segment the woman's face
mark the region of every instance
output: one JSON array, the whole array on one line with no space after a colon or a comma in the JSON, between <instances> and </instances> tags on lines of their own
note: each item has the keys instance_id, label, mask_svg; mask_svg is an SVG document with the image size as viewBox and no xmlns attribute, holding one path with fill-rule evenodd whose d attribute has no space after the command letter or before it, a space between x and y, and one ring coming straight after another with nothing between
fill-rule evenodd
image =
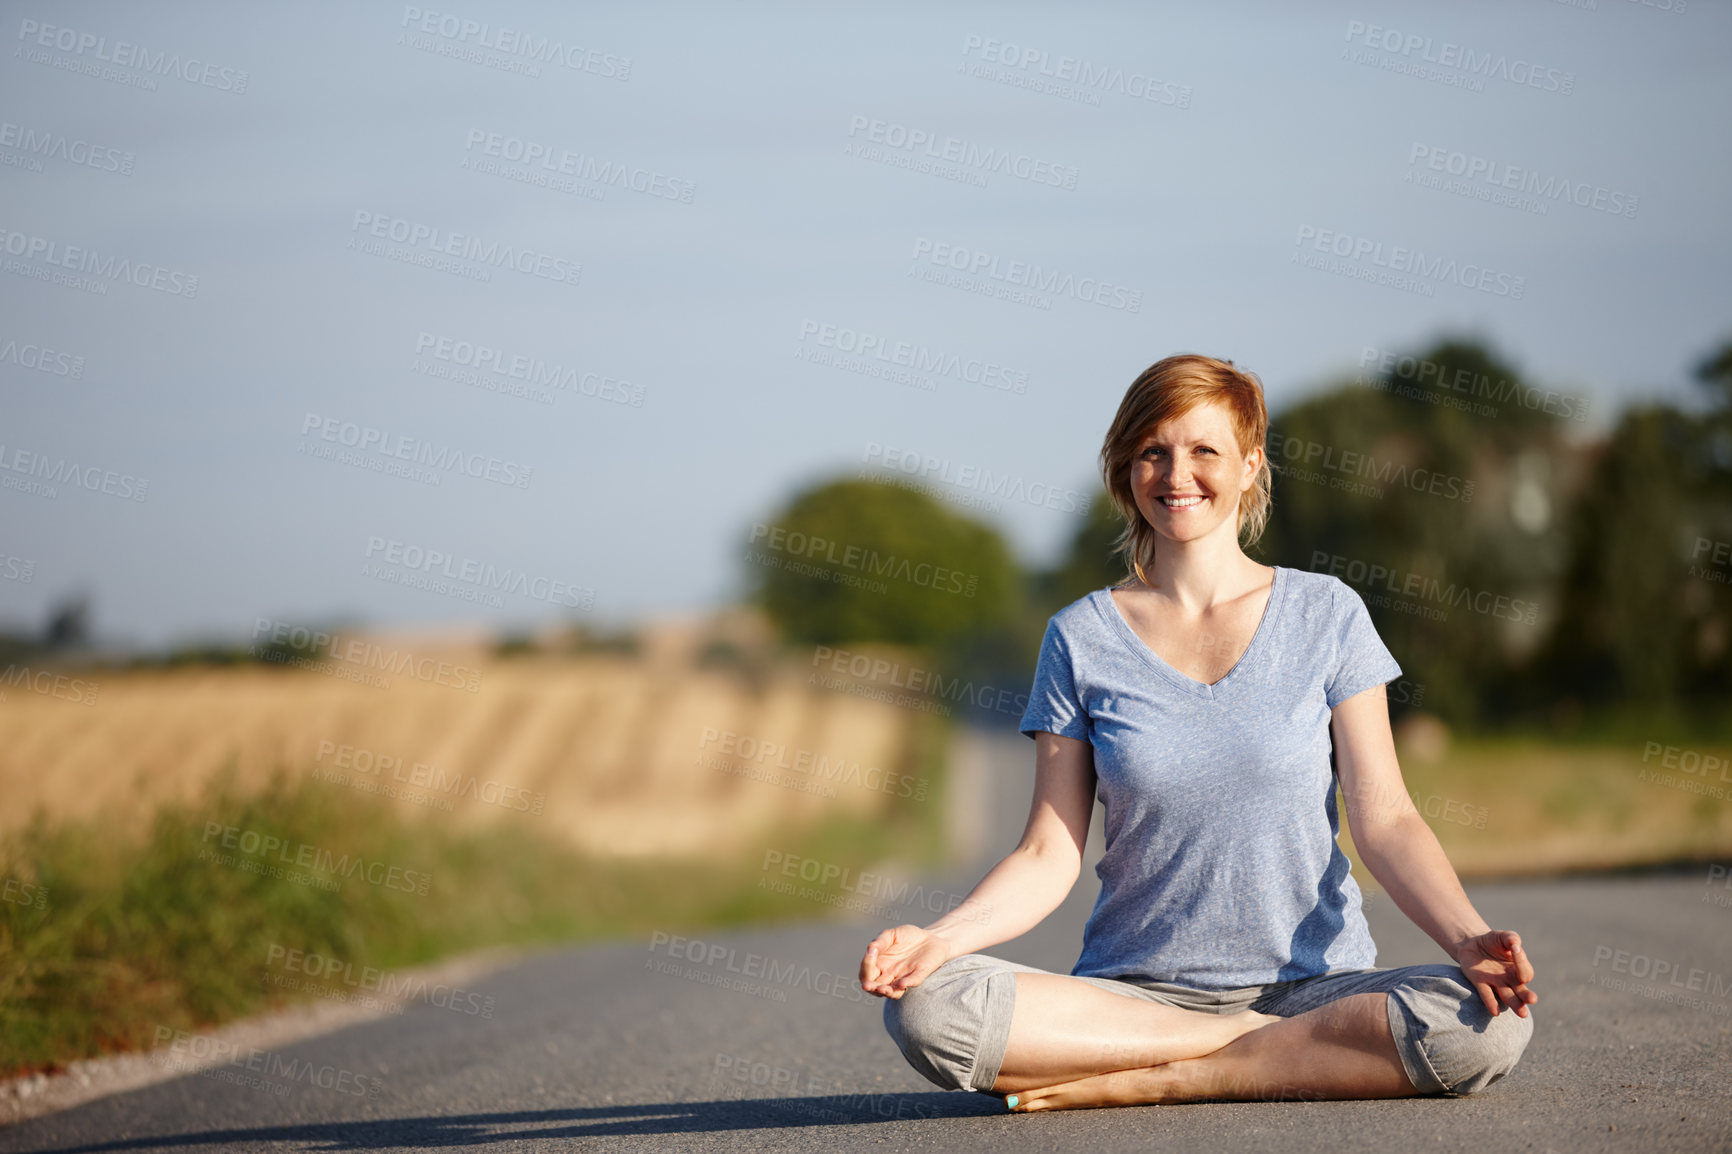
<instances>
[{"instance_id":1,"label":"woman's face","mask_svg":"<svg viewBox=\"0 0 1732 1154\"><path fill-rule=\"evenodd\" d=\"M1131 465L1130 484L1143 517L1162 536L1175 541L1192 541L1216 532L1237 536L1237 510L1241 494L1251 488L1262 461L1263 447L1255 445L1247 455L1240 452L1227 408L1219 402L1201 404L1159 425L1142 439Z\"/></svg>"}]
</instances>

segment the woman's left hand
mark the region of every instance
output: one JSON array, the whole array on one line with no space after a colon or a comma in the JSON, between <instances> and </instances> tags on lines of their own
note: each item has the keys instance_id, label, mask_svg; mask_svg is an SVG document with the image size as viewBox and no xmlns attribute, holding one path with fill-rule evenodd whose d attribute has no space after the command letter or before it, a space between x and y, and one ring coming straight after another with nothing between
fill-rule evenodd
<instances>
[{"instance_id":1,"label":"woman's left hand","mask_svg":"<svg viewBox=\"0 0 1732 1154\"><path fill-rule=\"evenodd\" d=\"M1490 930L1483 934L1463 940L1456 948L1455 957L1464 974L1477 991L1490 1013L1495 1017L1506 1005L1521 1017L1529 1017L1527 1006L1537 1002L1538 997L1526 984L1534 978L1535 971L1523 949L1519 935L1513 931Z\"/></svg>"}]
</instances>

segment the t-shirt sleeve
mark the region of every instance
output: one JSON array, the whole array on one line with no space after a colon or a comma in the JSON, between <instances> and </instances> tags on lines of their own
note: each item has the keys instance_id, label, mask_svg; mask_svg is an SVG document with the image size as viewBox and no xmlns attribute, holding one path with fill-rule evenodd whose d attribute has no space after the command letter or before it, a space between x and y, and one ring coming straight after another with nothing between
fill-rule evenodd
<instances>
[{"instance_id":1,"label":"t-shirt sleeve","mask_svg":"<svg viewBox=\"0 0 1732 1154\"><path fill-rule=\"evenodd\" d=\"M1335 662L1326 685L1326 703L1332 709L1343 701L1371 687L1384 684L1400 676L1403 671L1379 636L1363 600L1347 586L1337 581L1331 590L1336 637Z\"/></svg>"},{"instance_id":2,"label":"t-shirt sleeve","mask_svg":"<svg viewBox=\"0 0 1732 1154\"><path fill-rule=\"evenodd\" d=\"M1045 731L1084 741L1090 740L1090 720L1079 700L1070 650L1055 621L1049 621L1042 643L1029 700L1019 726L1021 732L1033 739L1036 732Z\"/></svg>"}]
</instances>

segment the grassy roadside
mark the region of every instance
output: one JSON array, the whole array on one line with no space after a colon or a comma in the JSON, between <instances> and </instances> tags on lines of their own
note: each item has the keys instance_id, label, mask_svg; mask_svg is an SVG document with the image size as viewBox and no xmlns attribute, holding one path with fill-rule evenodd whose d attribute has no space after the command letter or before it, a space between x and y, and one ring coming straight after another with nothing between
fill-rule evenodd
<instances>
[{"instance_id":1,"label":"grassy roadside","mask_svg":"<svg viewBox=\"0 0 1732 1154\"><path fill-rule=\"evenodd\" d=\"M1573 742L1530 736L1481 737L1455 740L1443 755L1426 761L1405 752L1401 760L1405 785L1463 879L1546 875L1578 870L1732 859L1732 771L1707 760L1732 756L1732 740L1706 740L1672 748L1627 734L1623 739ZM1376 888L1350 844L1344 818L1342 837L1361 885ZM1686 746L1697 756L1683 758Z\"/></svg>"},{"instance_id":2,"label":"grassy roadside","mask_svg":"<svg viewBox=\"0 0 1732 1154\"><path fill-rule=\"evenodd\" d=\"M241 791L229 775L213 779L194 801L162 807L137 837L117 836L121 818L79 823L34 822L0 844L0 1076L54 1068L72 1059L150 1046L159 1026L195 1031L298 999L284 981L287 951L316 953L352 968L392 971L480 947L581 941L826 916L832 906L786 896L764 886L763 850L734 861L603 862L583 857L516 814L485 826L460 828L436 814L410 821L381 800L280 773L261 791ZM766 832L765 846L856 871L887 860L930 866L942 840L941 805L892 797L889 813L873 819L838 817L815 826ZM926 717L916 728L904 768L928 779L942 798L948 724Z\"/></svg>"}]
</instances>

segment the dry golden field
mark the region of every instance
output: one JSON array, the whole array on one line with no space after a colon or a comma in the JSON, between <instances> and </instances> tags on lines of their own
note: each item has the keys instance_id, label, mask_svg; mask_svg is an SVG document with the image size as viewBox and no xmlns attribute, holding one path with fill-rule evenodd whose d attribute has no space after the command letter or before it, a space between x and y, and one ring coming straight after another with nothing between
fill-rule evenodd
<instances>
[{"instance_id":1,"label":"dry golden field","mask_svg":"<svg viewBox=\"0 0 1732 1154\"><path fill-rule=\"evenodd\" d=\"M937 789L913 769L915 713L865 698L817 690L792 673L773 677L760 695L736 677L675 662L610 655L494 659L479 651L450 658L480 670L478 692L397 675L385 689L324 672L256 666L97 673L98 699L91 707L14 688L0 705L0 833L16 827L38 808L55 818L111 818L140 827L161 799L188 797L231 759L243 783L263 781L275 767L315 776L333 789L384 794L407 814L446 812L458 821L527 820L592 854L615 856L722 854L748 845L765 830L838 812L871 817L899 796L920 798Z\"/></svg>"}]
</instances>

